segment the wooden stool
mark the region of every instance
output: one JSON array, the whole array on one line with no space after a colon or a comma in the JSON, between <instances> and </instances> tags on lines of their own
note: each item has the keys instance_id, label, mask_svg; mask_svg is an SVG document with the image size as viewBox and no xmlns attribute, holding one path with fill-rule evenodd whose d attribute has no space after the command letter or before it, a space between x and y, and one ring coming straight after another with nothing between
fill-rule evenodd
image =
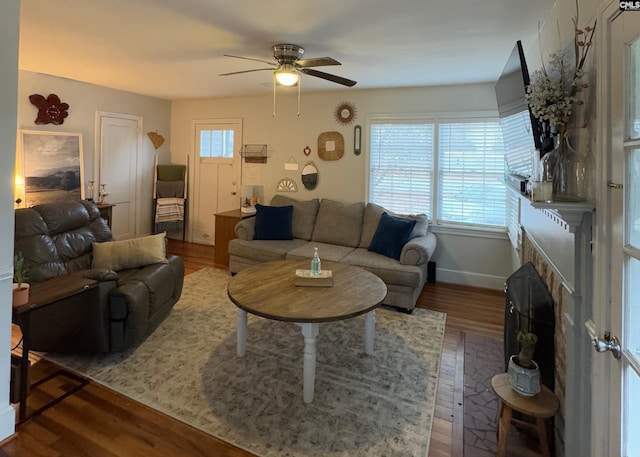
<instances>
[{"instance_id":1,"label":"wooden stool","mask_svg":"<svg viewBox=\"0 0 640 457\"><path fill-rule=\"evenodd\" d=\"M498 446L497 457L504 457L506 454L509 430L512 419L512 411L514 410L529 416L535 417L542 455L546 457L550 456L549 442L547 434L546 419L553 417L556 413L559 406L559 402L555 394L549 390L546 386L541 386L541 392L532 397L525 397L515 392L510 385L507 373L501 373L493 377L491 381L492 387L495 392L501 400L501 406L499 416L499 421L497 430L498 442Z\"/></svg>"}]
</instances>

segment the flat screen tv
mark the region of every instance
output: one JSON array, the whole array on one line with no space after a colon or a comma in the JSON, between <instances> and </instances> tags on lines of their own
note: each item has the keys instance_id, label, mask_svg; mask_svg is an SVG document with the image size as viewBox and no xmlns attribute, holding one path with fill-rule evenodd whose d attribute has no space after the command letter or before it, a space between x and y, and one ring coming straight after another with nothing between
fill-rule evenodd
<instances>
[{"instance_id":1,"label":"flat screen tv","mask_svg":"<svg viewBox=\"0 0 640 457\"><path fill-rule=\"evenodd\" d=\"M538 158L550 149L547 129L531 112L525 99L526 89L529 83L529 74L521 42L518 39L500 77L495 86L495 90L500 122L505 148L505 154L508 172L526 178L532 175L533 157Z\"/></svg>"}]
</instances>

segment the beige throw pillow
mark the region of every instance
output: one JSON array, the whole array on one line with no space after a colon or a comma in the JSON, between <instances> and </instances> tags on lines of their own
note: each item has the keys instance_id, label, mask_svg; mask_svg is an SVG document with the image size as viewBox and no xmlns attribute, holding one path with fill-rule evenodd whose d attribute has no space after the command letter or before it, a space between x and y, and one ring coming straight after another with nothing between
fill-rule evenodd
<instances>
[{"instance_id":1,"label":"beige throw pillow","mask_svg":"<svg viewBox=\"0 0 640 457\"><path fill-rule=\"evenodd\" d=\"M93 243L92 247L93 251L92 268L97 269L108 269L116 271L120 271L125 269L136 268L156 263L168 263L165 250L165 239L166 233L164 233L120 241L114 241L97 243Z\"/></svg>"}]
</instances>

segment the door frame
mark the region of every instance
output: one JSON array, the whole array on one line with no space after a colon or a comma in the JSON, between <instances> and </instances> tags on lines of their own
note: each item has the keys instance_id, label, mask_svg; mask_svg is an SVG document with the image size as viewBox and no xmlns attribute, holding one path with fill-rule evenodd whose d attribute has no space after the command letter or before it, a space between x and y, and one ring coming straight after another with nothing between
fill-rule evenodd
<instances>
[{"instance_id":1,"label":"door frame","mask_svg":"<svg viewBox=\"0 0 640 457\"><path fill-rule=\"evenodd\" d=\"M141 207L142 181L139 176L139 172L142 168L142 156L141 151L143 151L143 117L138 115L133 115L106 111L96 110L95 116L94 137L94 163L93 178L95 182L95 186L96 198L99 187L100 172L102 167L102 118L107 117L137 121L137 155L135 163L136 167L135 194L132 200L135 206L134 231L134 238L141 234L139 211L137 210Z\"/></svg>"},{"instance_id":2,"label":"door frame","mask_svg":"<svg viewBox=\"0 0 640 457\"><path fill-rule=\"evenodd\" d=\"M613 248L611 234L612 219L610 211L611 207L612 191L608 186L612 171L611 162L613 153L611 146L613 135L611 123L613 118L611 107L610 89L613 82L611 77L613 61L609 50L612 45L611 31L613 20L621 14L618 1L610 0L602 3L598 11L598 21L600 28L596 45L596 62L597 74L596 111L598 115L596 133L598 140L596 144L597 151L595 163L596 197L597 214L594 237L594 278L606 278L606 281L594 281L594 292L593 321L587 324L592 337L597 336L602 338L604 331L611 329L612 319L610 302L611 292L610 261ZM620 442L620 437L612 439L610 426L613 396L611 390L612 383L616 383L615 360L606 352L592 358L592 370L591 377L592 393L591 456L611 456L620 455L621 449L612 442ZM620 436L621 415L617 422L617 432Z\"/></svg>"}]
</instances>

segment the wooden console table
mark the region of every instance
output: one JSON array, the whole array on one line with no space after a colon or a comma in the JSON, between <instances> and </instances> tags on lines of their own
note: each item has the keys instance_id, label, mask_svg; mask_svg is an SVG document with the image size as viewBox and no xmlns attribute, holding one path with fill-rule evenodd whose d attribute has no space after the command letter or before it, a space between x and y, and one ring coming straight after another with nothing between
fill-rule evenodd
<instances>
[{"instance_id":1,"label":"wooden console table","mask_svg":"<svg viewBox=\"0 0 640 457\"><path fill-rule=\"evenodd\" d=\"M88 382L83 378L63 370L59 370L36 382L29 386L29 353L31 345L31 314L36 311L54 305L60 301L75 295L84 294L90 291L97 290L97 281L79 276L73 275L65 275L41 283L37 283L31 286L28 303L12 307L12 322L20 327L22 334L22 351L20 367L19 404L19 423L23 422L29 417L40 413L85 386ZM60 396L50 401L27 416L27 398L29 387L35 387L59 375L64 375L73 379L78 384Z\"/></svg>"},{"instance_id":2,"label":"wooden console table","mask_svg":"<svg viewBox=\"0 0 640 457\"><path fill-rule=\"evenodd\" d=\"M215 214L215 245L214 262L215 266L224 267L228 267L229 263L228 245L231 240L236 238L234 229L236 224L243 219L251 217L255 217L255 213L244 213L239 209L227 211Z\"/></svg>"}]
</instances>

